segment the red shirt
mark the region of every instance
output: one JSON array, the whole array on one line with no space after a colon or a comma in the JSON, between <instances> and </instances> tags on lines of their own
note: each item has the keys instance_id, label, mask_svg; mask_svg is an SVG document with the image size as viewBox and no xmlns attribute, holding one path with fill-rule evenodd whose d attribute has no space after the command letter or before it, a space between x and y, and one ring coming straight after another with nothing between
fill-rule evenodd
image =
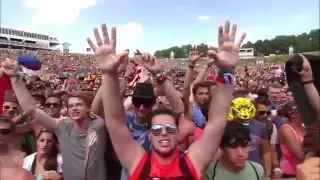
<instances>
[{"instance_id":1,"label":"red shirt","mask_svg":"<svg viewBox=\"0 0 320 180\"><path fill-rule=\"evenodd\" d=\"M5 93L7 89L12 89L11 81L9 76L7 74L3 73L2 76L0 75L1 76L0 79L0 114L2 114L2 108L3 106Z\"/></svg>"},{"instance_id":2,"label":"red shirt","mask_svg":"<svg viewBox=\"0 0 320 180\"><path fill-rule=\"evenodd\" d=\"M149 175L151 177L172 177L183 176L182 172L181 172L179 164L180 157L179 151L176 151L176 155L172 162L170 164L166 165L161 164L152 154L151 157L151 171ZM130 176L129 180L138 180L139 177L147 159L149 153L145 153L132 175ZM196 180L199 180L199 177L192 163L188 157L186 153L185 158L186 162L190 170L193 177L196 177Z\"/></svg>"}]
</instances>

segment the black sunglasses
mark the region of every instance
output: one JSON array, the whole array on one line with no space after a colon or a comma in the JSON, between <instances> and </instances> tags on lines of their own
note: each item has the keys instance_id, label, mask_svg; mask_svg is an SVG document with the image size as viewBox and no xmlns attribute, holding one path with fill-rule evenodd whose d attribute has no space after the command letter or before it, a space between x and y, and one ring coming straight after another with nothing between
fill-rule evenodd
<instances>
[{"instance_id":1,"label":"black sunglasses","mask_svg":"<svg viewBox=\"0 0 320 180\"><path fill-rule=\"evenodd\" d=\"M258 111L258 113L260 116L265 115L269 116L271 113L270 111Z\"/></svg>"},{"instance_id":2,"label":"black sunglasses","mask_svg":"<svg viewBox=\"0 0 320 180\"><path fill-rule=\"evenodd\" d=\"M0 129L0 135L9 135L12 131L12 129Z\"/></svg>"},{"instance_id":3,"label":"black sunglasses","mask_svg":"<svg viewBox=\"0 0 320 180\"><path fill-rule=\"evenodd\" d=\"M133 105L138 108L142 106L140 105L143 105L143 107L147 108L151 107L154 103L154 100L153 99L143 98L133 98L132 101Z\"/></svg>"},{"instance_id":4,"label":"black sunglasses","mask_svg":"<svg viewBox=\"0 0 320 180\"><path fill-rule=\"evenodd\" d=\"M176 125L168 124L157 124L153 125L150 129L151 133L156 136L160 136L162 133L164 129L167 133L172 135L176 133L178 129Z\"/></svg>"},{"instance_id":5,"label":"black sunglasses","mask_svg":"<svg viewBox=\"0 0 320 180\"><path fill-rule=\"evenodd\" d=\"M58 103L45 103L44 107L45 106L47 108L52 108L50 107L55 108L56 108L60 106L60 104Z\"/></svg>"}]
</instances>

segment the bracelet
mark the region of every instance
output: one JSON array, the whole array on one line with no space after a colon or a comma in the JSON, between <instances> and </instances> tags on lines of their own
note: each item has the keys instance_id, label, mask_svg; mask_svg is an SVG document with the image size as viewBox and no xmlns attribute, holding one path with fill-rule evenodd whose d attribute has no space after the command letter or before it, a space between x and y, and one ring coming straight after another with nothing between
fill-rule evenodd
<instances>
[{"instance_id":1,"label":"bracelet","mask_svg":"<svg viewBox=\"0 0 320 180\"><path fill-rule=\"evenodd\" d=\"M196 67L193 65L188 65L189 68L194 69Z\"/></svg>"},{"instance_id":2,"label":"bracelet","mask_svg":"<svg viewBox=\"0 0 320 180\"><path fill-rule=\"evenodd\" d=\"M233 84L235 80L234 72L232 71L221 71L221 69L218 73L218 75L216 79L216 80L218 83L227 84Z\"/></svg>"},{"instance_id":3,"label":"bracelet","mask_svg":"<svg viewBox=\"0 0 320 180\"><path fill-rule=\"evenodd\" d=\"M314 80L311 80L307 81L303 81L302 84L304 85L314 83Z\"/></svg>"},{"instance_id":4,"label":"bracelet","mask_svg":"<svg viewBox=\"0 0 320 180\"><path fill-rule=\"evenodd\" d=\"M168 79L166 73L162 71L159 71L159 72L155 74L155 81L159 84L161 84Z\"/></svg>"}]
</instances>

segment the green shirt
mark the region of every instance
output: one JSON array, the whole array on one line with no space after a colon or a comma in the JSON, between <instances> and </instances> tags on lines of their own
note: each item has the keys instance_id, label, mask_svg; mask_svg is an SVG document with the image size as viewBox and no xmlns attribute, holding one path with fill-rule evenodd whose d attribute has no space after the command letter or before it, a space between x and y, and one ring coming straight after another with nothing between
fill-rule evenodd
<instances>
[{"instance_id":1,"label":"green shirt","mask_svg":"<svg viewBox=\"0 0 320 180\"><path fill-rule=\"evenodd\" d=\"M265 175L263 167L260 164L253 162L246 161L244 169L237 173L226 170L219 162L217 164L217 161L213 161L209 166L206 172L206 180L263 180L265 179ZM214 168L215 170L215 176L213 179L214 172ZM259 177L259 179L257 179L257 174Z\"/></svg>"}]
</instances>

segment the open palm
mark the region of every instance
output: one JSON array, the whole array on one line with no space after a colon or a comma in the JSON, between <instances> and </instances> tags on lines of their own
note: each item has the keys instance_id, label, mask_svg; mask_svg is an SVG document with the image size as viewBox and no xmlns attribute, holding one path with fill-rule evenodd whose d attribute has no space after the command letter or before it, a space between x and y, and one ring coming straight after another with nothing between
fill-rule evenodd
<instances>
[{"instance_id":1,"label":"open palm","mask_svg":"<svg viewBox=\"0 0 320 180\"><path fill-rule=\"evenodd\" d=\"M210 56L214 57L216 61L214 62L218 68L235 68L238 62L239 51L242 43L246 35L245 33L242 33L239 40L235 43L235 38L237 29L237 25L235 23L232 27L230 33L230 22L226 21L224 27L220 26L218 32L218 36L219 52L217 53L213 51L208 51L208 56Z\"/></svg>"},{"instance_id":2,"label":"open palm","mask_svg":"<svg viewBox=\"0 0 320 180\"><path fill-rule=\"evenodd\" d=\"M111 40L110 40L106 24L102 24L102 26L103 42L99 34L99 32L97 28L94 29L94 33L95 37L98 47L94 44L90 38L87 38L88 43L93 51L94 51L99 69L104 73L109 72L117 72L117 70L120 65L125 59L125 58L128 54L127 50L118 55L116 55L116 29L114 26L111 30Z\"/></svg>"}]
</instances>

